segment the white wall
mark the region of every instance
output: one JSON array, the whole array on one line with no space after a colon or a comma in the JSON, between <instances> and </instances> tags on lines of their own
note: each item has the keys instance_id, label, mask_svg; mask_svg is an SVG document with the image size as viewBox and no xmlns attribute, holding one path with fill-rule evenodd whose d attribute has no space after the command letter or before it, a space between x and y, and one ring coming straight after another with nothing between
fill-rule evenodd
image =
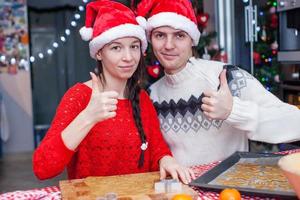
<instances>
[{"instance_id":1,"label":"white wall","mask_svg":"<svg viewBox=\"0 0 300 200\"><path fill-rule=\"evenodd\" d=\"M6 73L0 74L0 93L2 94L5 107L8 119L9 129L9 138L7 141L2 143L2 149L3 153L10 153L31 151L34 149L33 130L33 121L32 102L32 98L30 72L22 70L15 75L7 74Z\"/></svg>"}]
</instances>

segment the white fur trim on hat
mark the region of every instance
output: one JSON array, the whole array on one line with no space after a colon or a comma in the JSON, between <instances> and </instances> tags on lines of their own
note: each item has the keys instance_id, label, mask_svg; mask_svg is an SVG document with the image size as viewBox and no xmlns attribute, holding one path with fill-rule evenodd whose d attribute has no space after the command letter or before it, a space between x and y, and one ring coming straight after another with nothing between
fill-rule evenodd
<instances>
[{"instance_id":1,"label":"white fur trim on hat","mask_svg":"<svg viewBox=\"0 0 300 200\"><path fill-rule=\"evenodd\" d=\"M92 38L93 30L92 28L88 28L84 26L85 27L82 27L79 31L80 34L82 39L85 41L88 41Z\"/></svg>"},{"instance_id":2,"label":"white fur trim on hat","mask_svg":"<svg viewBox=\"0 0 300 200\"><path fill-rule=\"evenodd\" d=\"M142 51L145 52L147 48L147 41L145 33L145 31L141 26L127 23L129 24L123 24L109 29L98 36L91 40L89 44L90 52L90 56L95 59L96 57L96 53L106 44L107 44L113 40L124 37L136 37L141 40Z\"/></svg>"},{"instance_id":3,"label":"white fur trim on hat","mask_svg":"<svg viewBox=\"0 0 300 200\"><path fill-rule=\"evenodd\" d=\"M197 26L193 21L186 17L182 15L177 14L173 12L161 12L150 17L147 22L147 29L148 39L152 30L155 28L163 26L169 26L173 28L182 30L186 32L192 38L193 42L193 46L197 46L200 38L200 32Z\"/></svg>"}]
</instances>

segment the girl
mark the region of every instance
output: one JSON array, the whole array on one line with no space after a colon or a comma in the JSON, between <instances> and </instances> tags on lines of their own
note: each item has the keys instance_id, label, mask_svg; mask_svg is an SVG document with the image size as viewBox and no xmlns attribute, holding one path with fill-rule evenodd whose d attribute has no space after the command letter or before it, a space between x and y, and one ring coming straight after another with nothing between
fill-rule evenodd
<instances>
[{"instance_id":1,"label":"girl","mask_svg":"<svg viewBox=\"0 0 300 200\"><path fill-rule=\"evenodd\" d=\"M67 91L59 105L50 128L40 145L33 154L33 166L34 172L38 178L43 179L54 177L63 171L66 166L70 179L92 176L103 176L154 171L160 169L161 178L165 178L168 172L175 179L179 178L185 183L189 183L194 176L191 170L177 164L172 155L161 134L156 112L147 94L141 87L144 66L142 53L148 47L144 29L138 24L132 11L122 4L107 0L90 2L87 6L85 27L80 30L82 38L90 41L90 55L98 61L98 76L91 72L92 79L83 84L79 82Z\"/></svg>"}]
</instances>

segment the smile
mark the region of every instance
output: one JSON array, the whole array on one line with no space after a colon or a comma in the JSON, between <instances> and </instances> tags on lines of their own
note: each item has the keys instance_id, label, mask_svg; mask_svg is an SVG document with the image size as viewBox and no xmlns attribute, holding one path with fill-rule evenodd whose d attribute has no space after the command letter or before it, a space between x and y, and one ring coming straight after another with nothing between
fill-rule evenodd
<instances>
[{"instance_id":1,"label":"smile","mask_svg":"<svg viewBox=\"0 0 300 200\"><path fill-rule=\"evenodd\" d=\"M119 68L133 68L135 66L131 65L129 66L119 66Z\"/></svg>"},{"instance_id":2,"label":"smile","mask_svg":"<svg viewBox=\"0 0 300 200\"><path fill-rule=\"evenodd\" d=\"M168 56L177 56L177 54L164 53L160 53L163 55Z\"/></svg>"},{"instance_id":3,"label":"smile","mask_svg":"<svg viewBox=\"0 0 300 200\"><path fill-rule=\"evenodd\" d=\"M172 54L162 53L160 54L167 60L172 60L176 58L178 56L176 54Z\"/></svg>"}]
</instances>

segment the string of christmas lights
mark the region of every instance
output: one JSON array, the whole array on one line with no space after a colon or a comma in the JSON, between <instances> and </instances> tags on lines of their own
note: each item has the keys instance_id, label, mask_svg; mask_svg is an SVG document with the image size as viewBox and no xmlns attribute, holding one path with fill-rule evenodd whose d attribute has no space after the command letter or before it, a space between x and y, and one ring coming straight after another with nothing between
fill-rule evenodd
<instances>
[{"instance_id":1,"label":"string of christmas lights","mask_svg":"<svg viewBox=\"0 0 300 200\"><path fill-rule=\"evenodd\" d=\"M78 12L75 13L73 17L73 18L69 24L69 27L65 29L63 33L59 36L59 40L53 42L51 46L47 47L45 51L43 52L39 52L35 55L31 55L29 59L29 60L31 63L35 62L37 58L41 59L41 60L45 58L47 56L51 56L57 48L64 45L67 42L68 38L71 34L71 27L76 28L78 25L78 21L81 17L81 13L85 10L85 7L83 5L79 5L81 6L78 6ZM84 4L88 3L89 0L82 0Z\"/></svg>"},{"instance_id":2,"label":"string of christmas lights","mask_svg":"<svg viewBox=\"0 0 300 200\"><path fill-rule=\"evenodd\" d=\"M19 58L9 56L4 54L0 54L0 62L9 64L10 65L16 65L20 68L22 68L28 71L29 69L29 62L32 63L36 62L38 60L42 60L49 56L50 56L60 47L61 47L67 42L68 38L71 34L71 30L72 28L76 28L78 26L78 22L82 15L82 12L86 11L85 10L85 5L90 1L88 0L83 0L81 1L85 4L83 5L78 6L77 10L74 15L67 28L60 34L59 39L55 41L47 47L46 46L45 50L29 56L29 60L24 58L18 59ZM18 50L20 49L15 49Z\"/></svg>"}]
</instances>

